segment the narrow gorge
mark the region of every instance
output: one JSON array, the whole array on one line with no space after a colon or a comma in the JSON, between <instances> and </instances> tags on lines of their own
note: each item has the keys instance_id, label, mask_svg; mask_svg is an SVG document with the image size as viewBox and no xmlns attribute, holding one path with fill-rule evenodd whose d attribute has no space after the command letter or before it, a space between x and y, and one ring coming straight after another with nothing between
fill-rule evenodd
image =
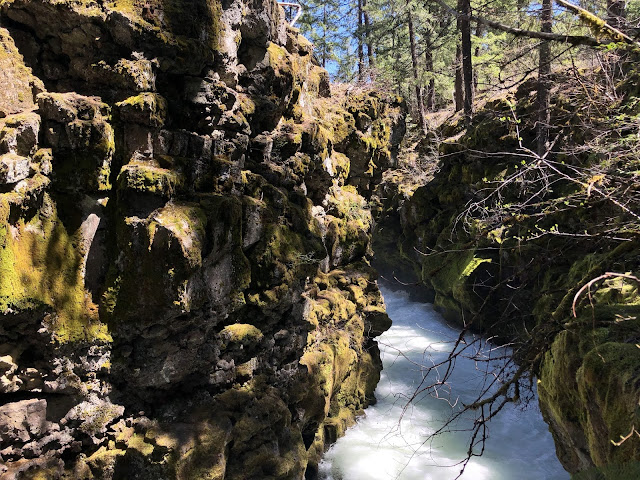
<instances>
[{"instance_id":1,"label":"narrow gorge","mask_svg":"<svg viewBox=\"0 0 640 480\"><path fill-rule=\"evenodd\" d=\"M640 437L632 435L640 413L640 296L632 272L638 272L638 229L625 223L633 215L598 194L612 169L637 176L637 164L604 165L585 182L553 181L554 190L538 202L540 165L516 154L535 129L530 83L484 105L467 128L459 115L446 119L428 135L406 134L407 102L388 88L361 84L334 84L314 53L314 46L287 22L277 0L0 0L0 479L177 479L182 480L317 479L323 453L373 404L382 366L376 338L392 326L377 282L378 274L421 285L447 320L468 332L482 332L514 345L514 371L500 396L515 402L536 376L542 412L551 430L560 462L576 479L638 471ZM574 114L590 97L558 90L553 93L554 115L564 126L567 149L592 139L578 134ZM620 119L640 115L633 93L612 107ZM411 169L406 160L412 149L431 160L431 173ZM594 166L602 158L582 151L579 160ZM520 189L518 170L533 182ZM617 447L612 443L631 431L631 437ZM587 293L580 288L604 275Z\"/></svg>"}]
</instances>

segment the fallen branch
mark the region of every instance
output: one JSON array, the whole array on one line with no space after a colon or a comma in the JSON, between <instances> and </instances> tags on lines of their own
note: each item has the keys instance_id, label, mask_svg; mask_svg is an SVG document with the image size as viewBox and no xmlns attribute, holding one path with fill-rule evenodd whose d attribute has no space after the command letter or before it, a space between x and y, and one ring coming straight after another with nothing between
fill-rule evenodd
<instances>
[{"instance_id":1,"label":"fallen branch","mask_svg":"<svg viewBox=\"0 0 640 480\"><path fill-rule=\"evenodd\" d=\"M610 25L605 21L585 9L570 3L565 0L555 0L556 3L579 16L582 21L592 27L596 32L603 31L617 41L637 45L635 46L640 46L638 42L633 39L619 30Z\"/></svg>"},{"instance_id":2,"label":"fallen branch","mask_svg":"<svg viewBox=\"0 0 640 480\"><path fill-rule=\"evenodd\" d=\"M635 426L632 426L632 428L629 434L625 436L620 435L621 440L618 442L616 442L612 440L611 441L612 444L617 447L621 445L626 441L633 436L634 432L638 437L640 437L640 433L639 432L635 430Z\"/></svg>"},{"instance_id":3,"label":"fallen branch","mask_svg":"<svg viewBox=\"0 0 640 480\"><path fill-rule=\"evenodd\" d=\"M521 36L550 41L556 41L576 45L600 46L605 45L610 42L603 42L596 38L588 36L557 34L555 33L526 30L517 28L474 15L467 15L459 12L450 6L443 0L435 0L439 5L447 11L458 18L476 22L490 27L495 29L509 33L515 36ZM618 30L608 24L603 20L591 13L564 0L554 0L560 5L578 15L581 20L598 30L606 33L615 40L621 42L631 44L640 47L640 43Z\"/></svg>"},{"instance_id":4,"label":"fallen branch","mask_svg":"<svg viewBox=\"0 0 640 480\"><path fill-rule=\"evenodd\" d=\"M612 272L606 272L606 273L591 280L586 284L578 291L574 297L572 304L572 311L574 318L577 318L576 307L578 300L585 290L588 290L588 295L591 300L591 287L599 281L609 278L624 278L635 281L640 285L640 280L638 277L631 275Z\"/></svg>"},{"instance_id":5,"label":"fallen branch","mask_svg":"<svg viewBox=\"0 0 640 480\"><path fill-rule=\"evenodd\" d=\"M466 15L459 12L450 6L443 0L435 0L439 5L447 11L458 18L464 19L488 26L495 29L509 33L515 36L521 36L551 41L557 41L574 45L600 46L606 44L593 37L585 36L567 35L527 30L517 28L506 25L481 17L474 15Z\"/></svg>"}]
</instances>

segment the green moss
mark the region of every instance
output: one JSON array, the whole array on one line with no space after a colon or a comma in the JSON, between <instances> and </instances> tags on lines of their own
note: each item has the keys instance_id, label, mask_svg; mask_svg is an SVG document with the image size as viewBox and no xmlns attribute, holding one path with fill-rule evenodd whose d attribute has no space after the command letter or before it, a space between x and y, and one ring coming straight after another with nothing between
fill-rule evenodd
<instances>
[{"instance_id":1,"label":"green moss","mask_svg":"<svg viewBox=\"0 0 640 480\"><path fill-rule=\"evenodd\" d=\"M590 447L592 458L597 465L602 466L612 462L618 462L640 458L640 441L636 438L632 438L617 448L609 442L618 440L629 433L632 426L640 424L640 412L638 408L638 392L637 385L640 378L640 349L634 344L607 342L589 351L584 357L582 366L577 375L578 390L581 398L581 404L586 406L597 404L597 411L589 409L588 424L589 428L585 429Z\"/></svg>"},{"instance_id":2,"label":"green moss","mask_svg":"<svg viewBox=\"0 0 640 480\"><path fill-rule=\"evenodd\" d=\"M82 120L76 119L68 123L66 128L69 130L74 142L73 148L54 148L52 152L53 170L53 178L57 187L68 190L91 191L107 191L111 189L110 179L112 159L115 151L115 138L112 126L104 120L99 110L108 106L97 102L88 102L84 107L93 109L94 118L90 120ZM67 110L76 108L59 93L60 98L56 98L53 94L47 94L46 100L54 99L55 105L63 105L59 108ZM76 111L69 115L77 115Z\"/></svg>"},{"instance_id":3,"label":"green moss","mask_svg":"<svg viewBox=\"0 0 640 480\"><path fill-rule=\"evenodd\" d=\"M280 72L292 72L292 66L290 58L288 53L285 48L278 45L271 41L267 48L267 52L269 56L269 64L275 71Z\"/></svg>"},{"instance_id":4,"label":"green moss","mask_svg":"<svg viewBox=\"0 0 640 480\"><path fill-rule=\"evenodd\" d=\"M571 477L571 480L637 480L640 476L640 462L634 462L613 464L602 467L596 467L576 474Z\"/></svg>"},{"instance_id":5,"label":"green moss","mask_svg":"<svg viewBox=\"0 0 640 480\"><path fill-rule=\"evenodd\" d=\"M167 114L167 101L159 94L147 92L148 93L142 93L136 96L130 97L123 101L116 104L119 110L122 120L139 123L155 127L162 127L165 122Z\"/></svg>"},{"instance_id":6,"label":"green moss","mask_svg":"<svg viewBox=\"0 0 640 480\"><path fill-rule=\"evenodd\" d=\"M79 428L83 432L89 435L94 435L103 431L108 424L121 414L122 408L115 405L91 405L81 412L81 417L84 419Z\"/></svg>"},{"instance_id":7,"label":"green moss","mask_svg":"<svg viewBox=\"0 0 640 480\"><path fill-rule=\"evenodd\" d=\"M469 250L462 252L456 252L455 255L440 255L432 257L427 257L423 263L423 278L431 283L436 291L446 295L453 291L457 283L464 280L464 272L473 270L475 256L473 250Z\"/></svg>"},{"instance_id":8,"label":"green moss","mask_svg":"<svg viewBox=\"0 0 640 480\"><path fill-rule=\"evenodd\" d=\"M246 117L255 113L256 106L254 101L246 94L241 93L237 95L237 99L238 107L244 116Z\"/></svg>"},{"instance_id":9,"label":"green moss","mask_svg":"<svg viewBox=\"0 0 640 480\"><path fill-rule=\"evenodd\" d=\"M302 274L315 270L315 259L323 258L324 248L321 243L304 237L302 232L296 232L287 225L283 224L270 224L265 227L263 238L257 245L251 255L252 279L252 285L267 290L281 284L292 286L295 281L301 279Z\"/></svg>"},{"instance_id":10,"label":"green moss","mask_svg":"<svg viewBox=\"0 0 640 480\"><path fill-rule=\"evenodd\" d=\"M0 94L0 113L4 116L30 109L33 105L32 84L34 78L30 69L26 67L20 54L8 30L0 27L0 81L5 87Z\"/></svg>"},{"instance_id":11,"label":"green moss","mask_svg":"<svg viewBox=\"0 0 640 480\"><path fill-rule=\"evenodd\" d=\"M229 440L230 429L225 427L225 422L206 421L198 422L195 444L176 460L175 467L177 480L221 480L225 479L226 462L225 447Z\"/></svg>"},{"instance_id":12,"label":"green moss","mask_svg":"<svg viewBox=\"0 0 640 480\"><path fill-rule=\"evenodd\" d=\"M87 458L86 463L95 471L101 472L112 470L118 458L125 455L126 451L119 449L109 449L105 446L101 446L98 450Z\"/></svg>"},{"instance_id":13,"label":"green moss","mask_svg":"<svg viewBox=\"0 0 640 480\"><path fill-rule=\"evenodd\" d=\"M329 443L333 443L339 438L343 436L349 427L355 424L355 416L353 411L347 408L341 407L335 415L327 418L324 423L324 435L329 441Z\"/></svg>"},{"instance_id":14,"label":"green moss","mask_svg":"<svg viewBox=\"0 0 640 480\"><path fill-rule=\"evenodd\" d=\"M157 167L147 163L137 161L133 161L123 167L118 176L117 180L119 189L124 190L131 190L150 193L166 197L172 197L184 184L184 177L175 171Z\"/></svg>"},{"instance_id":15,"label":"green moss","mask_svg":"<svg viewBox=\"0 0 640 480\"><path fill-rule=\"evenodd\" d=\"M637 408L638 394L637 384L640 377L640 350L634 343L623 343L638 330L639 323L636 311L621 316L628 319L618 323L607 322L607 326L563 332L556 336L549 352L545 355L541 370L538 388L541 404L556 426L555 432L571 432L577 429L582 430L593 462L598 466L640 458L640 445L637 439L630 439L617 448L612 443L630 432L632 425L639 424L640 414ZM574 454L560 443L561 459L573 465L571 458ZM613 311L620 311L621 306L606 306L610 318L615 318ZM593 321L591 312L585 312L582 317L589 326Z\"/></svg>"},{"instance_id":16,"label":"green moss","mask_svg":"<svg viewBox=\"0 0 640 480\"><path fill-rule=\"evenodd\" d=\"M207 218L203 210L195 204L177 203L167 205L156 213L148 226L151 243L153 243L154 232L157 227L161 226L170 230L179 241L185 256L193 267L197 266L202 264L202 255L206 233Z\"/></svg>"},{"instance_id":17,"label":"green moss","mask_svg":"<svg viewBox=\"0 0 640 480\"><path fill-rule=\"evenodd\" d=\"M240 344L244 346L249 346L256 345L262 341L263 335L261 331L255 326L248 324L234 324L228 326L223 329L220 335L224 339L225 345L232 343Z\"/></svg>"},{"instance_id":18,"label":"green moss","mask_svg":"<svg viewBox=\"0 0 640 480\"><path fill-rule=\"evenodd\" d=\"M461 274L461 277L468 277L475 271L477 267L483 263L491 263L493 259L487 258L480 258L474 256L470 262L467 265Z\"/></svg>"},{"instance_id":19,"label":"green moss","mask_svg":"<svg viewBox=\"0 0 640 480\"><path fill-rule=\"evenodd\" d=\"M60 467L56 466L46 468L40 467L36 467L35 471L29 468L29 480L52 480L60 477ZM27 477L20 475L17 478L23 479Z\"/></svg>"},{"instance_id":20,"label":"green moss","mask_svg":"<svg viewBox=\"0 0 640 480\"><path fill-rule=\"evenodd\" d=\"M132 0L112 0L105 4L107 8L124 14L135 23L138 28L154 33L159 40L164 43L185 48L182 54L199 52L203 56L202 46L206 46L209 51L219 51L224 25L221 20L222 7L219 1L209 1L195 5L184 0L163 0L160 5L163 13L162 17L142 16L142 5Z\"/></svg>"},{"instance_id":21,"label":"green moss","mask_svg":"<svg viewBox=\"0 0 640 480\"><path fill-rule=\"evenodd\" d=\"M154 448L152 444L145 442L145 438L143 434L134 433L128 441L127 446L140 452L144 456L149 456L153 454Z\"/></svg>"},{"instance_id":22,"label":"green moss","mask_svg":"<svg viewBox=\"0 0 640 480\"><path fill-rule=\"evenodd\" d=\"M47 195L40 213L27 222L20 220L14 226L3 222L0 228L0 313L38 308L44 306L52 309L53 314L47 317L46 323L56 339L62 343L82 340L108 342L112 341L106 325L100 323L96 305L92 303L90 294L85 290L81 273L82 260L74 241L56 215L56 207ZM7 202L0 200L0 215L7 216Z\"/></svg>"}]
</instances>

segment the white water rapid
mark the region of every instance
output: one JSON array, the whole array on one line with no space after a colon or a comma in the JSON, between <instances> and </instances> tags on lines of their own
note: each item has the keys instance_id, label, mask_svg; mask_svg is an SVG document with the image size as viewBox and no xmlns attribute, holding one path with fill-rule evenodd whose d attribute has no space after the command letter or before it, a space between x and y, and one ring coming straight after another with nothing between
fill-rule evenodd
<instances>
[{"instance_id":1,"label":"white water rapid","mask_svg":"<svg viewBox=\"0 0 640 480\"><path fill-rule=\"evenodd\" d=\"M450 428L458 431L439 435L425 444L425 439L451 415L453 409L448 402L426 395L407 409L403 418L399 421L407 395L411 395L423 377L417 364L427 364L431 359L444 359L450 348L448 341L457 338L458 332L448 326L431 305L410 300L406 292L391 289L381 282L381 288L393 326L379 340L384 368L376 392L377 404L367 409L364 417L330 448L320 466L320 478L327 480L454 480L460 471L460 465L454 465L465 458L469 440L468 428L473 423L473 411ZM564 480L570 477L556 458L553 440L541 415L535 398L525 406L508 404L502 412L488 423L489 435L483 456L472 458L460 479L468 480ZM472 360L459 359L450 382L452 391L451 398L461 399L454 411L461 409L461 403L473 401L484 378Z\"/></svg>"}]
</instances>

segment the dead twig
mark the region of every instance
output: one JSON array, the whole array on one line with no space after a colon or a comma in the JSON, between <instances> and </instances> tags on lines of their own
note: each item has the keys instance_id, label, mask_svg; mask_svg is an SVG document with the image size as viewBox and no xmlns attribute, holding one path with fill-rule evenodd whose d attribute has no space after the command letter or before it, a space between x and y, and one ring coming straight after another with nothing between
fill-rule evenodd
<instances>
[{"instance_id":1,"label":"dead twig","mask_svg":"<svg viewBox=\"0 0 640 480\"><path fill-rule=\"evenodd\" d=\"M638 277L628 274L624 274L612 272L606 272L606 273L595 278L586 283L583 287L580 288L574 297L572 304L572 313L574 318L577 318L576 307L578 301L581 295L587 290L590 301L591 299L591 287L596 283L602 280L609 278L624 278L635 281L640 285L640 280Z\"/></svg>"}]
</instances>

